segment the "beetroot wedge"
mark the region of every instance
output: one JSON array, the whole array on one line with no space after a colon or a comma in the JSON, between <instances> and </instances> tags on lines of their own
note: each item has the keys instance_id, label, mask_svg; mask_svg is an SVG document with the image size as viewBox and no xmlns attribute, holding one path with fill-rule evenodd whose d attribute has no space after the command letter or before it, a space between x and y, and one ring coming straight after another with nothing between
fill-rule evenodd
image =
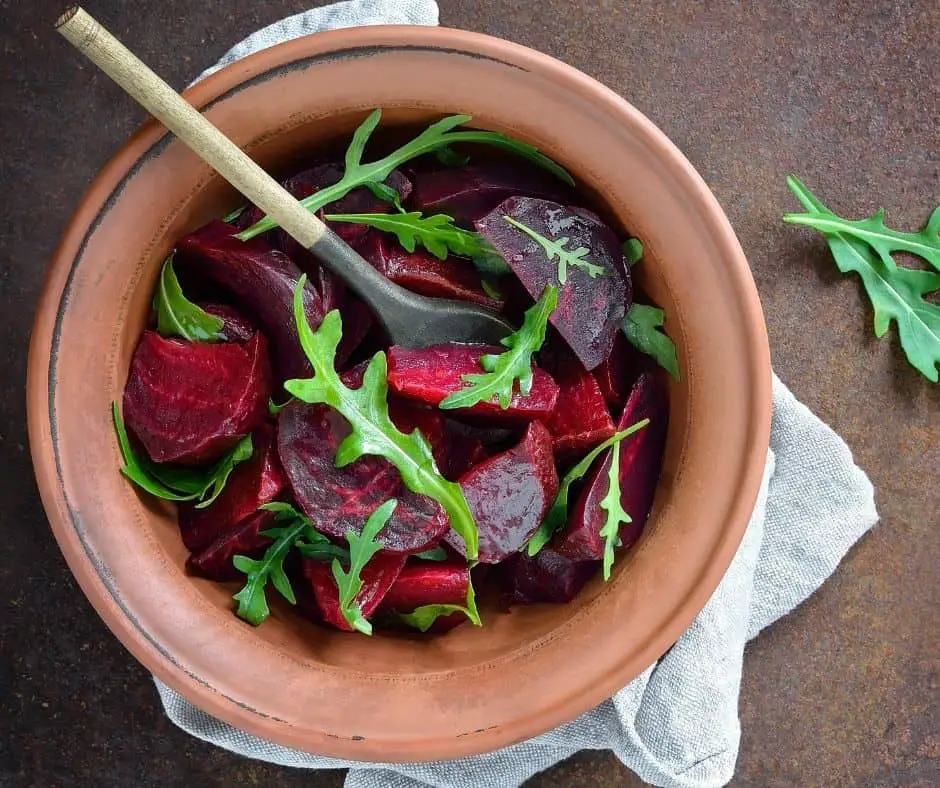
<instances>
[{"instance_id":1,"label":"beetroot wedge","mask_svg":"<svg viewBox=\"0 0 940 788\"><path fill-rule=\"evenodd\" d=\"M651 419L649 425L623 440L620 452L620 472L621 504L632 519L631 523L622 525L619 534L622 548L628 548L639 538L650 511L660 470L665 442L668 413L665 394L649 372L639 376L630 393L617 429L622 430L645 418ZM559 553L573 560L592 560L603 558L604 540L600 534L606 515L599 505L609 488L610 453L609 449L598 458L582 491L569 513L568 523L552 542L552 547Z\"/></svg>"},{"instance_id":2,"label":"beetroot wedge","mask_svg":"<svg viewBox=\"0 0 940 788\"><path fill-rule=\"evenodd\" d=\"M556 458L561 465L566 466L577 460L595 446L613 435L615 431L613 422L597 381L581 364L566 347L558 346L540 354L540 361L552 375L559 387L559 394L556 406L547 425L553 437L553 446Z\"/></svg>"},{"instance_id":3,"label":"beetroot wedge","mask_svg":"<svg viewBox=\"0 0 940 788\"><path fill-rule=\"evenodd\" d=\"M509 197L518 196L538 197L567 203L575 195L554 176L543 170L516 162L499 161L415 174L412 204L423 213L443 213L453 217L458 225L470 229L475 222Z\"/></svg>"},{"instance_id":4,"label":"beetroot wedge","mask_svg":"<svg viewBox=\"0 0 940 788\"><path fill-rule=\"evenodd\" d=\"M538 603L566 603L571 601L598 570L598 562L573 561L546 546L533 557L518 553L498 567L501 581L508 594L509 603L533 604Z\"/></svg>"},{"instance_id":5,"label":"beetroot wedge","mask_svg":"<svg viewBox=\"0 0 940 788\"><path fill-rule=\"evenodd\" d=\"M258 558L272 540L262 532L274 526L274 513L262 510L254 513L240 522L233 528L220 536L208 546L192 554L187 561L187 567L194 573L214 580L237 580L245 576L234 567L233 558L237 555L245 555L251 558Z\"/></svg>"},{"instance_id":6,"label":"beetroot wedge","mask_svg":"<svg viewBox=\"0 0 940 788\"><path fill-rule=\"evenodd\" d=\"M180 240L177 249L189 271L230 294L235 303L258 324L271 344L274 370L278 380L311 377L312 370L300 346L292 309L293 292L301 275L300 269L282 252L271 247L264 239L258 238L243 242L233 237L234 228L219 221L215 221ZM315 331L324 316L323 304L317 290L308 282L304 291L305 315Z\"/></svg>"},{"instance_id":7,"label":"beetroot wedge","mask_svg":"<svg viewBox=\"0 0 940 788\"><path fill-rule=\"evenodd\" d=\"M367 261L387 278L413 292L428 296L470 301L495 310L502 309L503 302L490 297L483 289L480 276L470 261L450 258L442 261L420 247L411 253L401 246L393 236L377 232L371 232L355 247Z\"/></svg>"},{"instance_id":8,"label":"beetroot wedge","mask_svg":"<svg viewBox=\"0 0 940 788\"><path fill-rule=\"evenodd\" d=\"M231 474L221 494L212 504L204 508L198 508L190 503L181 503L178 508L178 521L183 541L187 548L194 553L204 549L219 538L235 530L242 521L255 514L260 506L272 501L283 492L287 484L277 452L276 429L266 423L253 434L253 452L250 459L237 465Z\"/></svg>"},{"instance_id":9,"label":"beetroot wedge","mask_svg":"<svg viewBox=\"0 0 940 788\"><path fill-rule=\"evenodd\" d=\"M380 552L371 558L363 569L360 576L363 586L357 598L363 617L367 619L374 613L396 580L405 564L405 556ZM340 608L339 591L329 563L305 560L303 566L304 574L311 584L315 597L324 621L341 630L353 631L352 627L344 617Z\"/></svg>"},{"instance_id":10,"label":"beetroot wedge","mask_svg":"<svg viewBox=\"0 0 940 788\"><path fill-rule=\"evenodd\" d=\"M605 361L593 371L594 376L607 403L614 412L620 412L630 392L632 386L643 367L642 361L622 333L618 332L611 353Z\"/></svg>"},{"instance_id":11,"label":"beetroot wedge","mask_svg":"<svg viewBox=\"0 0 940 788\"><path fill-rule=\"evenodd\" d=\"M462 379L464 375L483 373L479 358L486 354L504 352L504 348L485 345L467 345L448 343L415 350L394 345L388 352L388 382L390 390L397 394L435 407L449 395L469 385ZM549 418L557 401L558 387L545 371L535 367L532 389L527 396L523 396L516 390L507 409L502 409L498 402L480 402L470 408L451 411L453 416L480 415L509 422Z\"/></svg>"},{"instance_id":12,"label":"beetroot wedge","mask_svg":"<svg viewBox=\"0 0 940 788\"><path fill-rule=\"evenodd\" d=\"M344 538L348 531L360 533L369 514L391 497L399 502L392 517L377 537L388 552L401 553L419 552L436 543L448 528L448 520L441 506L431 498L413 493L406 488L397 469L385 459L368 455L342 468L335 467L336 449L350 431L348 423L336 412L325 406L311 406L295 400L280 413L278 443L279 455L291 488L300 507L320 532L335 538Z\"/></svg>"},{"instance_id":13,"label":"beetroot wedge","mask_svg":"<svg viewBox=\"0 0 940 788\"><path fill-rule=\"evenodd\" d=\"M222 304L201 304L202 308L208 313L223 320L222 337L226 342L248 342L258 330L248 319L231 306Z\"/></svg>"},{"instance_id":14,"label":"beetroot wedge","mask_svg":"<svg viewBox=\"0 0 940 788\"><path fill-rule=\"evenodd\" d=\"M538 299L547 284L560 284L557 306L549 319L588 371L592 370L607 358L632 297L630 278L616 235L594 213L539 199L513 196L476 222L476 228L505 259L533 299ZM588 271L573 263L567 264L564 284L561 280L562 262L555 256L551 260L542 245L523 230L509 223L508 216L548 240L563 245L568 252L586 249L583 262L599 267L600 271L593 279Z\"/></svg>"},{"instance_id":15,"label":"beetroot wedge","mask_svg":"<svg viewBox=\"0 0 940 788\"><path fill-rule=\"evenodd\" d=\"M459 480L479 531L479 562L484 563L496 563L504 560L522 547L540 524L558 489L558 479L552 454L551 437L546 427L539 421L530 424L522 441L511 449L488 459L462 476ZM465 546L461 537L451 530L444 539L464 556Z\"/></svg>"},{"instance_id":16,"label":"beetroot wedge","mask_svg":"<svg viewBox=\"0 0 940 788\"><path fill-rule=\"evenodd\" d=\"M246 344L226 343L211 344L164 338L155 332L145 330L135 351L123 397L124 421L154 461L193 465L209 463L231 449L239 439L259 426L267 417L267 401L272 389L272 377L265 339L258 333Z\"/></svg>"},{"instance_id":17,"label":"beetroot wedge","mask_svg":"<svg viewBox=\"0 0 940 788\"><path fill-rule=\"evenodd\" d=\"M461 561L434 562L419 561L405 565L381 603L381 609L405 613L409 613L422 606L433 604L444 604L465 605L470 582L470 570L466 563Z\"/></svg>"}]
</instances>

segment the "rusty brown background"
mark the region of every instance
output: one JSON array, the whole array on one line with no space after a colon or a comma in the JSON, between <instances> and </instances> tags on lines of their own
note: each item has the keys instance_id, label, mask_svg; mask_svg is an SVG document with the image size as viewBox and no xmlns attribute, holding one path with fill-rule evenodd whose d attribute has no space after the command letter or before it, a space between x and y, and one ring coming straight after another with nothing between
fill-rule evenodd
<instances>
[{"instance_id":1,"label":"rusty brown background","mask_svg":"<svg viewBox=\"0 0 940 788\"><path fill-rule=\"evenodd\" d=\"M657 123L698 167L729 215L749 258L764 303L776 368L797 395L846 438L875 484L882 521L850 554L833 577L807 604L763 634L747 651L741 707L743 742L734 786L940 786L940 719L937 687L940 628L940 386L932 386L905 364L895 339L873 340L870 310L856 281L839 277L822 241L810 231L782 226L780 214L797 207L783 183L787 172L797 172L834 210L861 217L883 204L893 225L915 230L940 198L940 4L936 0L739 2L441 0L441 23L509 38L560 58L613 87ZM339 788L341 773L308 774L250 762L191 739L164 719L150 679L102 625L74 584L46 526L28 463L23 395L27 338L46 260L90 179L143 118L141 111L52 34L51 25L66 0L0 0L0 216L0 457L0 785L18 788L278 785ZM242 37L274 20L317 4L304 0L87 0L86 7L179 89ZM641 783L606 753L582 754L529 782L529 788L635 786Z\"/></svg>"}]
</instances>

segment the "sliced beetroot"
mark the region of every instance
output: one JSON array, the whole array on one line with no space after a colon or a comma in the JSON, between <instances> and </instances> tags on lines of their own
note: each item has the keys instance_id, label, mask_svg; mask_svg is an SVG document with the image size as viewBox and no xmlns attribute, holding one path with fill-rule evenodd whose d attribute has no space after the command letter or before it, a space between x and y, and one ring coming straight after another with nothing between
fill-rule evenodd
<instances>
[{"instance_id":1,"label":"sliced beetroot","mask_svg":"<svg viewBox=\"0 0 940 788\"><path fill-rule=\"evenodd\" d=\"M507 592L509 603L533 604L538 603L566 603L572 600L597 571L599 562L573 561L546 546L533 557L518 553L499 566L500 580Z\"/></svg>"},{"instance_id":2,"label":"sliced beetroot","mask_svg":"<svg viewBox=\"0 0 940 788\"><path fill-rule=\"evenodd\" d=\"M223 304L201 304L202 308L208 313L222 319L224 323L221 334L224 340L228 342L248 342L258 330L248 319L231 306Z\"/></svg>"},{"instance_id":3,"label":"sliced beetroot","mask_svg":"<svg viewBox=\"0 0 940 788\"><path fill-rule=\"evenodd\" d=\"M258 238L243 242L233 237L234 228L216 220L180 240L177 247L184 263L194 275L208 281L229 294L239 307L257 322L271 344L274 370L278 380L311 377L312 370L300 346L292 308L293 294L302 272L284 253L271 247L264 239ZM317 290L308 282L304 290L305 315L315 331L324 316L323 304Z\"/></svg>"},{"instance_id":4,"label":"sliced beetroot","mask_svg":"<svg viewBox=\"0 0 940 788\"><path fill-rule=\"evenodd\" d=\"M178 521L183 542L191 552L200 551L222 536L234 531L241 522L256 513L260 506L272 501L283 492L287 484L277 452L276 431L273 426L265 424L253 434L253 452L250 459L235 466L221 494L209 507L198 508L191 503L181 503L178 508Z\"/></svg>"},{"instance_id":5,"label":"sliced beetroot","mask_svg":"<svg viewBox=\"0 0 940 788\"><path fill-rule=\"evenodd\" d=\"M471 229L475 222L509 197L524 195L568 203L574 196L573 192L554 176L541 169L514 162L494 162L474 164L458 168L415 173L412 205L424 213L442 213L454 217L456 224Z\"/></svg>"},{"instance_id":6,"label":"sliced beetroot","mask_svg":"<svg viewBox=\"0 0 940 788\"><path fill-rule=\"evenodd\" d=\"M394 346L388 350L388 381L390 390L397 394L435 407L449 395L469 385L462 379L464 375L483 373L479 358L486 354L503 352L506 348L484 345L470 345L450 343L417 349ZM545 371L535 367L532 389L525 397L516 390L507 409L502 409L498 402L480 402L470 408L451 411L453 416L480 415L511 422L535 419L549 419L557 401L558 387Z\"/></svg>"},{"instance_id":7,"label":"sliced beetroot","mask_svg":"<svg viewBox=\"0 0 940 788\"><path fill-rule=\"evenodd\" d=\"M261 532L274 526L274 513L266 511L258 511L241 521L232 529L221 535L207 546L192 554L187 561L187 567L193 572L208 578L218 580L235 580L244 578L244 574L235 569L232 559L237 555L243 555L257 559L272 540Z\"/></svg>"},{"instance_id":8,"label":"sliced beetroot","mask_svg":"<svg viewBox=\"0 0 940 788\"><path fill-rule=\"evenodd\" d=\"M623 335L622 332L618 332L611 353L605 361L593 371L594 376L607 403L615 412L620 412L630 392L632 385L642 369L642 364L635 351Z\"/></svg>"},{"instance_id":9,"label":"sliced beetroot","mask_svg":"<svg viewBox=\"0 0 940 788\"><path fill-rule=\"evenodd\" d=\"M267 415L267 402L272 390L272 377L265 339L258 333L247 343L202 343L164 338L152 331L145 331L133 355L123 397L124 421L154 461L194 465L208 463L217 459L263 422Z\"/></svg>"},{"instance_id":10,"label":"sliced beetroot","mask_svg":"<svg viewBox=\"0 0 940 788\"><path fill-rule=\"evenodd\" d=\"M479 530L479 562L484 563L496 563L505 559L520 549L539 526L558 489L558 480L552 453L551 436L543 423L535 421L530 424L522 441L514 447L484 461L458 479ZM451 530L445 538L448 544L465 556L465 546L461 537Z\"/></svg>"},{"instance_id":11,"label":"sliced beetroot","mask_svg":"<svg viewBox=\"0 0 940 788\"><path fill-rule=\"evenodd\" d=\"M425 561L417 561L406 564L382 601L381 609L409 613L422 606L433 604L444 604L465 605L470 581L470 569L464 561L433 562Z\"/></svg>"},{"instance_id":12,"label":"sliced beetroot","mask_svg":"<svg viewBox=\"0 0 940 788\"><path fill-rule=\"evenodd\" d=\"M409 434L417 428L430 444L435 462L443 475L449 479L453 477L450 454L450 443L444 418L439 411L396 398L389 401L389 412L391 420L400 431Z\"/></svg>"},{"instance_id":13,"label":"sliced beetroot","mask_svg":"<svg viewBox=\"0 0 940 788\"><path fill-rule=\"evenodd\" d=\"M411 291L422 295L468 301L496 310L502 309L503 302L490 297L483 289L480 276L470 261L450 258L442 261L421 247L410 253L401 246L395 237L378 232L371 232L357 246L357 251L374 267L387 278Z\"/></svg>"},{"instance_id":14,"label":"sliced beetroot","mask_svg":"<svg viewBox=\"0 0 940 788\"><path fill-rule=\"evenodd\" d=\"M283 468L298 504L319 531L335 538L344 538L348 531L360 533L367 517L380 505L391 498L398 499L398 507L377 537L389 552L402 553L419 552L436 543L448 528L448 520L441 506L431 498L413 493L406 488L397 469L382 457L366 456L343 468L335 467L336 449L350 431L348 423L336 412L325 406L311 406L295 400L282 411L279 418L278 449Z\"/></svg>"},{"instance_id":15,"label":"sliced beetroot","mask_svg":"<svg viewBox=\"0 0 940 788\"><path fill-rule=\"evenodd\" d=\"M362 589L357 598L363 618L369 619L379 606L405 565L405 556L381 552L371 558L366 564L361 573ZM303 571L311 586L324 621L345 632L354 630L342 614L340 607L339 592L330 563L305 560L303 564Z\"/></svg>"},{"instance_id":16,"label":"sliced beetroot","mask_svg":"<svg viewBox=\"0 0 940 788\"><path fill-rule=\"evenodd\" d=\"M592 374L586 371L577 358L565 347L558 342L540 354L540 361L552 375L559 387L559 394L556 406L547 425L553 437L553 446L556 458L561 465L566 466L577 460L595 446L613 435L615 431L614 424L599 386Z\"/></svg>"},{"instance_id":17,"label":"sliced beetroot","mask_svg":"<svg viewBox=\"0 0 940 788\"><path fill-rule=\"evenodd\" d=\"M668 412L665 394L655 378L644 371L634 384L617 427L622 430L645 418L651 419L649 425L623 440L620 451L620 471L621 505L632 519L631 523L622 525L619 534L622 548L627 548L637 541L649 515L661 466L666 434ZM608 492L611 453L609 449L596 460L584 487L570 511L567 525L553 540L552 547L561 554L573 560L589 560L603 558L604 540L600 534L606 514L599 504Z\"/></svg>"},{"instance_id":18,"label":"sliced beetroot","mask_svg":"<svg viewBox=\"0 0 940 788\"><path fill-rule=\"evenodd\" d=\"M344 360L349 358L361 344L370 331L375 322L372 312L362 300L347 291L342 300L342 304L339 308L342 319L342 334L336 355L338 360Z\"/></svg>"},{"instance_id":19,"label":"sliced beetroot","mask_svg":"<svg viewBox=\"0 0 940 788\"><path fill-rule=\"evenodd\" d=\"M604 273L593 278L580 267L568 265L566 283L559 288L558 305L549 319L588 370L594 369L609 355L626 311L633 297L629 273L624 263L622 251L613 231L591 212L540 199L513 196L476 222L476 228L505 259L533 299L538 299L547 284L559 284L558 258L549 259L546 252L538 242L506 220L507 215L549 240L569 239L564 247L570 251L587 248L585 260L602 268Z\"/></svg>"}]
</instances>

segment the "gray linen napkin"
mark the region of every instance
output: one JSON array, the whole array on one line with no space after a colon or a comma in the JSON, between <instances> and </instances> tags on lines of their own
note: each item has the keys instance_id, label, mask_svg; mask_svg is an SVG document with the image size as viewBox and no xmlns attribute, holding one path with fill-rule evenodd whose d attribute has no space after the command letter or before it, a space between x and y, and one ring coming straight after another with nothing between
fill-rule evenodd
<instances>
[{"instance_id":1,"label":"gray linen napkin","mask_svg":"<svg viewBox=\"0 0 940 788\"><path fill-rule=\"evenodd\" d=\"M732 777L739 747L740 731L737 709L745 642L809 597L832 573L846 552L877 520L872 485L856 465L846 444L792 395L775 376L771 441L760 495L741 546L720 585L688 630L662 659L605 703L570 723L534 739L489 754L454 761L406 765L345 762L289 749L244 733L198 710L161 682L156 683L167 714L174 723L196 737L242 755L283 765L311 769L350 768L345 788L515 788L532 775L581 750L610 750L646 782L669 788L714 788L725 785ZM364 24L393 23L437 24L438 10L433 0L351 0L293 16L258 32L233 48L209 73L258 49L319 30Z\"/></svg>"}]
</instances>

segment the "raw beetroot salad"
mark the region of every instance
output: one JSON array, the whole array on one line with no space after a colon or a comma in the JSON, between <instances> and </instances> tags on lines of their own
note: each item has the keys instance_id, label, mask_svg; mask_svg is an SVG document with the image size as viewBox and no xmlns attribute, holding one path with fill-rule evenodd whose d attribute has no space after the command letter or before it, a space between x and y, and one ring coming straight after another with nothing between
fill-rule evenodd
<instances>
[{"instance_id":1,"label":"raw beetroot salad","mask_svg":"<svg viewBox=\"0 0 940 788\"><path fill-rule=\"evenodd\" d=\"M377 109L359 127L342 158L318 161L284 181L284 187L389 279L420 294L472 301L499 311L519 328L498 346L448 343L420 349L391 346L372 314L341 282L256 208L247 207L181 238L159 274L151 322L134 351L121 409L113 410L126 476L147 493L178 503L178 524L194 575L244 584L234 596L238 616L257 626L270 614L267 595L272 588L314 622L370 634L376 626L441 632L467 621L481 625L473 587L484 582L502 604L570 601L597 570L609 579L616 548L626 550L636 541L649 514L665 442L668 400L656 362L678 378L675 348L662 330L663 311L634 301L630 270L643 255L636 238L622 243L613 229L587 207L568 173L534 148L497 133L467 128L468 115L445 118L379 158L364 160L364 149L381 116Z\"/></svg>"}]
</instances>

